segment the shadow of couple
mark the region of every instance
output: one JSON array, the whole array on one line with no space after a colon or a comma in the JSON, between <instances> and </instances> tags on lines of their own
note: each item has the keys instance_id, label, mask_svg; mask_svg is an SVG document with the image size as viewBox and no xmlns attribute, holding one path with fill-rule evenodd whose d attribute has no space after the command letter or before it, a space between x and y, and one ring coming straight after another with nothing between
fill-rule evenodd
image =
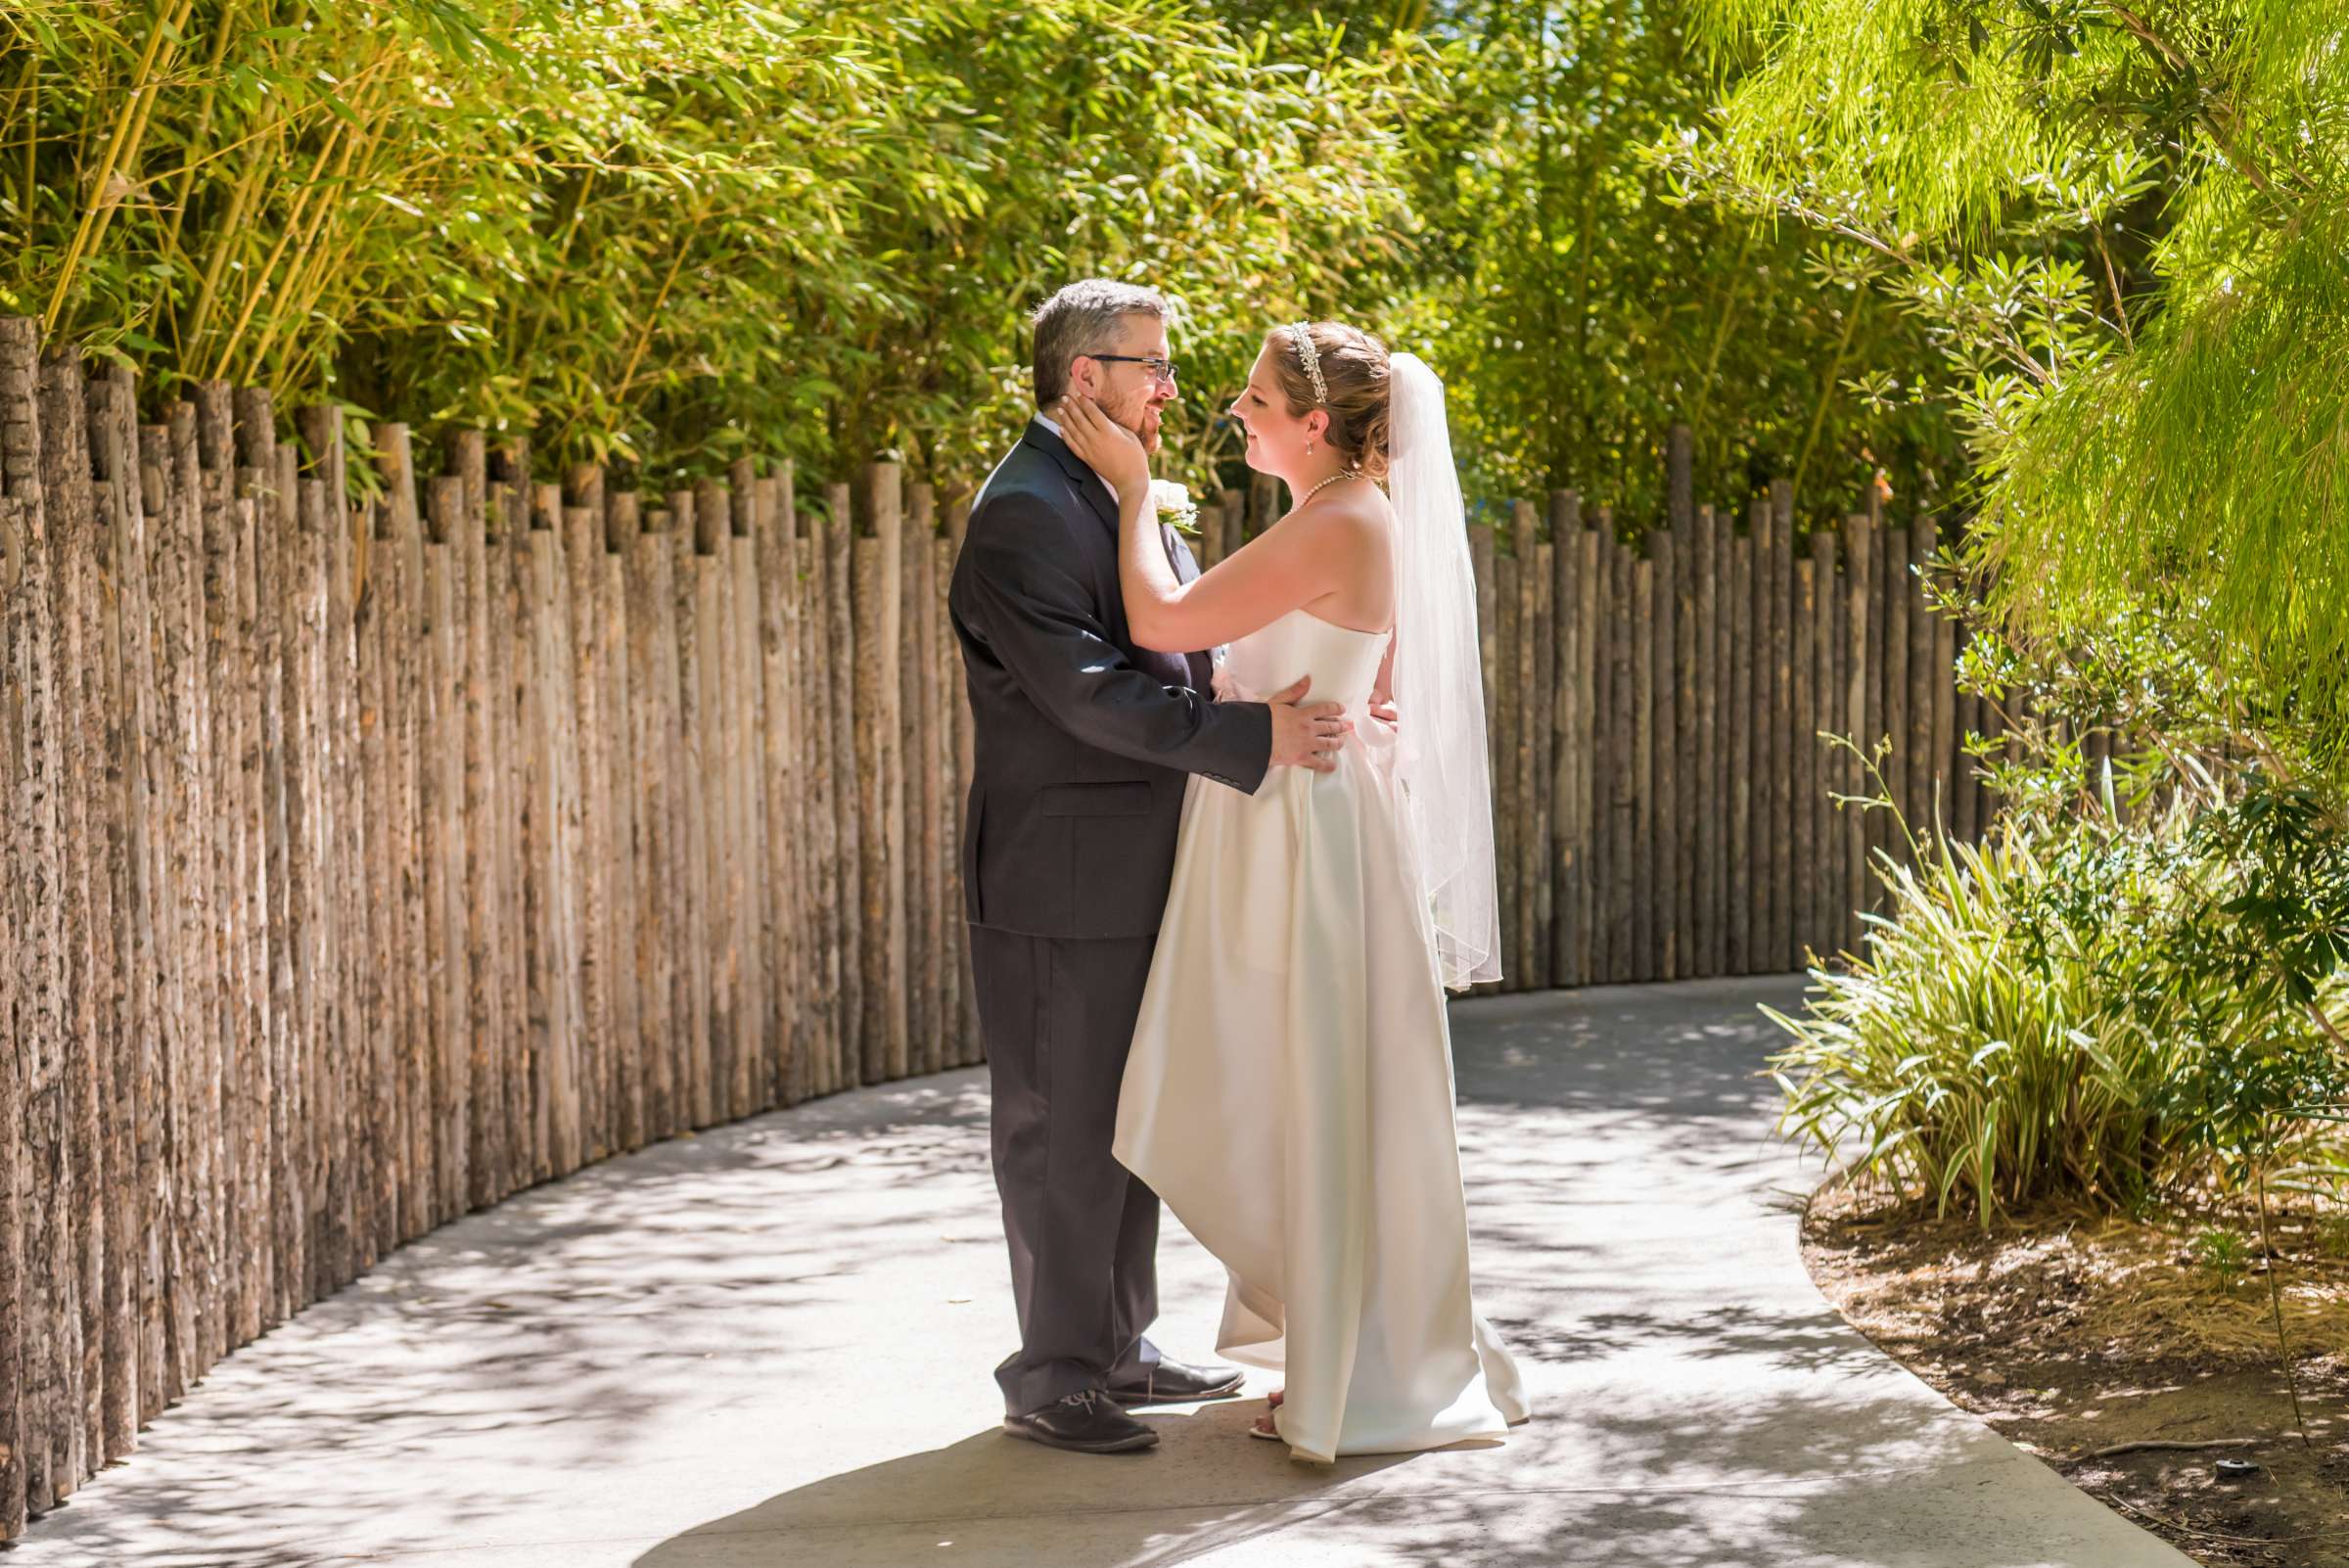
<instances>
[{"instance_id":1,"label":"shadow of couple","mask_svg":"<svg viewBox=\"0 0 2349 1568\"><path fill-rule=\"evenodd\" d=\"M1353 1483L1414 1458L1410 1453L1347 1457L1330 1466L1292 1461L1281 1445L1247 1440L1243 1429L1264 1409L1260 1400L1202 1407L1174 1407L1137 1412L1162 1432L1158 1448L1129 1454L1083 1455L1043 1448L991 1428L930 1452L902 1455L814 1481L674 1536L639 1555L633 1568L895 1568L917 1563L954 1564L959 1568L1154 1568L1188 1561L1374 1497Z\"/></svg>"}]
</instances>

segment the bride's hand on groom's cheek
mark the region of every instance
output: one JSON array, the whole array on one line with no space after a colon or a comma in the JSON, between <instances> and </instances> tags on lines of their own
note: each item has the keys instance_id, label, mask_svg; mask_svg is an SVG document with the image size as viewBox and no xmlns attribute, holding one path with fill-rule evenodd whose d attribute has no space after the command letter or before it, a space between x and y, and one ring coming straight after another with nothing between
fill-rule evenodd
<instances>
[{"instance_id":1,"label":"bride's hand on groom's cheek","mask_svg":"<svg viewBox=\"0 0 2349 1568\"><path fill-rule=\"evenodd\" d=\"M1055 417L1072 451L1124 496L1129 485L1147 486L1150 478L1147 452L1134 435L1108 417L1094 400L1081 393L1067 393L1056 404Z\"/></svg>"}]
</instances>

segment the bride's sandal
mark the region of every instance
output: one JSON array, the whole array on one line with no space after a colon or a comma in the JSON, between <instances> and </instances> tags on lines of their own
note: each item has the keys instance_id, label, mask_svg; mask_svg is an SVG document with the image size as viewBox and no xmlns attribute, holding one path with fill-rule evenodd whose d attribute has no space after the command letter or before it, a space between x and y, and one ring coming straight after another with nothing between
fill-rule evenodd
<instances>
[{"instance_id":1,"label":"bride's sandal","mask_svg":"<svg viewBox=\"0 0 2349 1568\"><path fill-rule=\"evenodd\" d=\"M1248 1436L1270 1441L1283 1441L1278 1433L1272 1411L1277 1409L1283 1401L1285 1391L1275 1390L1270 1393L1267 1399L1267 1412L1249 1427Z\"/></svg>"}]
</instances>

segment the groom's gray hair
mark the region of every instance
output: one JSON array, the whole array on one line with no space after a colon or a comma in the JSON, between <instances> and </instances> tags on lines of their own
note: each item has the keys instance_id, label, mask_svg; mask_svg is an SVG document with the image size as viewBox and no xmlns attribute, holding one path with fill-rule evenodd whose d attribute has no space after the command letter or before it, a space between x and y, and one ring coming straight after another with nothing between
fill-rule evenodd
<instances>
[{"instance_id":1,"label":"groom's gray hair","mask_svg":"<svg viewBox=\"0 0 2349 1568\"><path fill-rule=\"evenodd\" d=\"M1152 289L1103 278L1087 278L1065 285L1039 305L1035 312L1034 381L1036 406L1046 408L1066 392L1073 357L1109 348L1115 343L1118 320L1128 315L1146 315L1163 321L1171 315L1169 300Z\"/></svg>"}]
</instances>

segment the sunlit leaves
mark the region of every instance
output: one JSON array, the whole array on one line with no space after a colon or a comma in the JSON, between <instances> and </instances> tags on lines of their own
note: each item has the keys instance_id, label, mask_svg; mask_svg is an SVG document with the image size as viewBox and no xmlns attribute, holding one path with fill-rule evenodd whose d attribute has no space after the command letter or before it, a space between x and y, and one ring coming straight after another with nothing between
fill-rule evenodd
<instances>
[{"instance_id":1,"label":"sunlit leaves","mask_svg":"<svg viewBox=\"0 0 2349 1568\"><path fill-rule=\"evenodd\" d=\"M0 306L35 310L64 283L60 334L158 372L259 381L295 400L330 395L537 437L543 458L640 457L657 483L755 448L831 462L900 444L943 479L967 478L1019 421L1025 312L1055 284L1085 270L1144 277L1194 302L1185 356L1213 387L1238 378L1266 314L1337 308L1355 256L1393 258L1400 202L1390 170L1412 60L1342 57L1326 29L1303 24L1241 36L1181 0L1090 0L1047 10L942 0L907 7L707 5L680 0L538 0L487 10L448 0L318 7L275 26L246 0L200 0L182 51L158 79L144 145L103 183L115 216L95 254L66 262L98 128L131 113L142 21L69 0L30 0L0 22L0 207L25 238L0 255Z\"/></svg>"},{"instance_id":2,"label":"sunlit leaves","mask_svg":"<svg viewBox=\"0 0 2349 1568\"><path fill-rule=\"evenodd\" d=\"M2180 597L2200 605L2200 629L2259 706L2341 780L2349 770L2349 15L2293 0L2184 0L2147 9L2085 0L1705 0L1698 14L1714 47L1760 50L1767 64L1735 84L1716 124L1671 154L1688 190L1744 210L1773 210L1873 247L1900 266L1886 284L1932 334L1949 360L1943 387L1972 438L1981 524L1999 605L2057 640L2095 620L2107 596Z\"/></svg>"}]
</instances>

